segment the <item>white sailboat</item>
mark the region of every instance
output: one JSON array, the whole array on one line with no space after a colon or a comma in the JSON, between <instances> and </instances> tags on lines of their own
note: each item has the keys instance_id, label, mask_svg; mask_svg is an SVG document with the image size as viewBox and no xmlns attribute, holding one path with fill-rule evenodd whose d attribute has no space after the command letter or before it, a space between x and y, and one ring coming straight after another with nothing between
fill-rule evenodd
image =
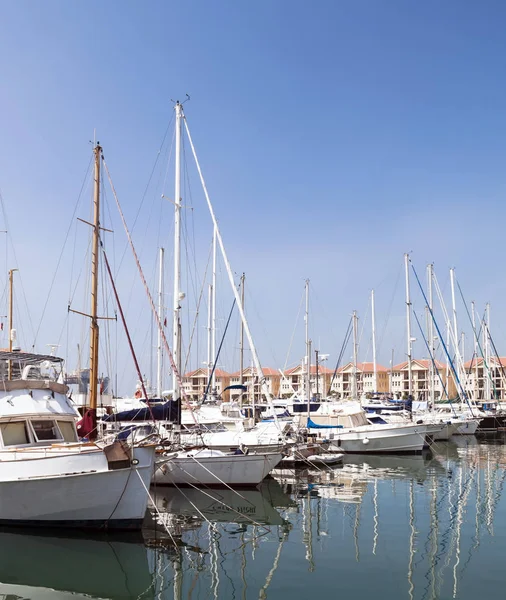
<instances>
[{"instance_id":1,"label":"white sailboat","mask_svg":"<svg viewBox=\"0 0 506 600\"><path fill-rule=\"evenodd\" d=\"M175 485L190 485L212 487L220 487L225 485L238 487L245 486L257 486L281 461L284 455L280 452L268 453L264 452L257 454L251 453L243 454L227 453L212 449L196 449L191 451L166 452L157 459L153 480L156 484Z\"/></svg>"}]
</instances>

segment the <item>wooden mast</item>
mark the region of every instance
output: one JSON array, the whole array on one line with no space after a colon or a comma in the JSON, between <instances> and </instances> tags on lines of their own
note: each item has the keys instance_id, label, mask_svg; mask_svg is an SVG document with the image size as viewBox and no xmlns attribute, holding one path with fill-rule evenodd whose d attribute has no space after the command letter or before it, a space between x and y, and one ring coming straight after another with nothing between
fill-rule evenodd
<instances>
[{"instance_id":1,"label":"wooden mast","mask_svg":"<svg viewBox=\"0 0 506 600\"><path fill-rule=\"evenodd\" d=\"M100 164L102 149L98 143L94 149L95 160L94 177L94 196L93 203L94 211L93 226L92 249L91 272L91 303L90 350L90 367L89 396L89 407L92 411L94 428L90 434L90 439L96 439L97 435L96 426L96 414L98 394L98 367L99 345L99 335L98 316L97 312L98 306L98 286L100 219Z\"/></svg>"}]
</instances>

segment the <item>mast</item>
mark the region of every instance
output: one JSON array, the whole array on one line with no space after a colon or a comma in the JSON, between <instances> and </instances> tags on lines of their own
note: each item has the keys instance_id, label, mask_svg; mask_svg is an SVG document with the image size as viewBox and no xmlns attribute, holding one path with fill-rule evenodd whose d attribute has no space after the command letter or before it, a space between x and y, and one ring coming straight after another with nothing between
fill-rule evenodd
<instances>
[{"instance_id":1,"label":"mast","mask_svg":"<svg viewBox=\"0 0 506 600\"><path fill-rule=\"evenodd\" d=\"M306 279L305 284L305 317L304 315L305 323L305 336L306 354L305 358L306 372L306 390L307 400L309 404L311 392L310 391L310 375L311 353L309 335L309 279Z\"/></svg>"},{"instance_id":2,"label":"mast","mask_svg":"<svg viewBox=\"0 0 506 600\"><path fill-rule=\"evenodd\" d=\"M216 229L215 227L213 230L212 259L212 318L211 341L211 354L213 365L216 360L216 274L217 252ZM213 369L211 387L212 393L216 392L216 367Z\"/></svg>"},{"instance_id":3,"label":"mast","mask_svg":"<svg viewBox=\"0 0 506 600\"><path fill-rule=\"evenodd\" d=\"M244 326L241 320L240 335L240 375L239 382L241 386L244 384ZM241 290L241 304L244 311L245 303L245 274L243 273L241 277L241 284L240 282ZM242 407L242 393L241 392L240 401Z\"/></svg>"},{"instance_id":4,"label":"mast","mask_svg":"<svg viewBox=\"0 0 506 600\"><path fill-rule=\"evenodd\" d=\"M485 396L487 403L491 398L491 384L490 377L491 379L490 369L491 365L490 358L489 335L490 325L490 303L487 303L486 306L485 323L483 328L484 342L485 365L484 374L486 369L486 396Z\"/></svg>"},{"instance_id":5,"label":"mast","mask_svg":"<svg viewBox=\"0 0 506 600\"><path fill-rule=\"evenodd\" d=\"M234 276L224 245L220 230L218 224L201 169L190 132L186 120L185 123L185 128L199 175L210 214L215 230L217 241L219 245L229 280L245 330L246 337L251 351L252 359L264 393L272 409L272 395L263 372L250 329L241 303L239 293L235 284ZM278 420L275 411L273 410L275 423L279 427Z\"/></svg>"},{"instance_id":6,"label":"mast","mask_svg":"<svg viewBox=\"0 0 506 600\"><path fill-rule=\"evenodd\" d=\"M307 350L309 359L307 369L306 393L307 397L307 409L308 417L310 416L310 412L311 390L311 381L310 374L311 370L310 366L311 360L311 340L308 340L307 345Z\"/></svg>"},{"instance_id":7,"label":"mast","mask_svg":"<svg viewBox=\"0 0 506 600\"><path fill-rule=\"evenodd\" d=\"M434 368L435 364L434 324L432 316L433 317L433 263L427 265L428 300L429 305L428 326L429 348L430 352L429 373L430 378L429 387L429 399L432 405L432 409L434 410L435 398L435 372Z\"/></svg>"},{"instance_id":8,"label":"mast","mask_svg":"<svg viewBox=\"0 0 506 600\"><path fill-rule=\"evenodd\" d=\"M212 361L212 344L211 340L212 322L212 286L213 285L209 284L208 289L208 313L207 336L207 381L209 382L210 377L211 373Z\"/></svg>"},{"instance_id":9,"label":"mast","mask_svg":"<svg viewBox=\"0 0 506 600\"><path fill-rule=\"evenodd\" d=\"M158 398L162 398L163 388L163 363L162 340L161 332L158 327L157 352L157 394ZM159 275L158 298L158 309L159 319L163 324L163 313L164 309L163 304L163 294L164 284L163 277L164 255L164 248L159 248Z\"/></svg>"},{"instance_id":10,"label":"mast","mask_svg":"<svg viewBox=\"0 0 506 600\"><path fill-rule=\"evenodd\" d=\"M354 309L353 314L353 366L352 389L352 399L357 400L358 398L358 392L357 371L358 349L358 320L356 311Z\"/></svg>"},{"instance_id":11,"label":"mast","mask_svg":"<svg viewBox=\"0 0 506 600\"><path fill-rule=\"evenodd\" d=\"M408 368L408 394L411 398L413 393L412 368L412 347L411 324L411 304L410 295L409 272L409 254L404 254L405 262L405 270L406 292L406 308L407 330L407 346Z\"/></svg>"},{"instance_id":12,"label":"mast","mask_svg":"<svg viewBox=\"0 0 506 600\"><path fill-rule=\"evenodd\" d=\"M319 397L319 350L315 350L316 364L316 398L318 401Z\"/></svg>"},{"instance_id":13,"label":"mast","mask_svg":"<svg viewBox=\"0 0 506 600\"><path fill-rule=\"evenodd\" d=\"M479 398L479 391L478 368L478 341L476 327L475 302L473 301L471 302L472 314L472 322L474 342L474 352L475 374L474 397L475 403Z\"/></svg>"},{"instance_id":14,"label":"mast","mask_svg":"<svg viewBox=\"0 0 506 600\"><path fill-rule=\"evenodd\" d=\"M452 302L453 324L453 332L455 352L457 356L459 352L458 343L459 338L457 323L456 300L455 295L455 281L454 270L452 267L450 270L450 278L451 290Z\"/></svg>"},{"instance_id":15,"label":"mast","mask_svg":"<svg viewBox=\"0 0 506 600\"><path fill-rule=\"evenodd\" d=\"M13 341L14 336L13 325L13 273L18 269L10 269L9 272L9 322L9 334L9 352L12 352L13 348ZM10 360L8 362L8 380L12 380L12 364Z\"/></svg>"},{"instance_id":16,"label":"mast","mask_svg":"<svg viewBox=\"0 0 506 600\"><path fill-rule=\"evenodd\" d=\"M93 202L94 214L92 239L91 270L91 311L90 315L91 319L90 332L90 356L89 407L92 411L93 427L89 437L93 440L97 437L96 424L96 414L98 393L98 368L99 346L98 306L99 254L100 222L100 163L102 148L97 144L94 149L95 158L94 175L94 198Z\"/></svg>"},{"instance_id":17,"label":"mast","mask_svg":"<svg viewBox=\"0 0 506 600\"><path fill-rule=\"evenodd\" d=\"M180 328L180 308L181 292L180 288L181 278L181 127L182 105L177 101L175 105L176 122L175 129L175 182L174 205L175 209L174 232L174 260L173 305L173 355L175 366L180 375L182 362L180 350L181 348L180 337L181 333ZM173 372L173 399L176 399L180 392L177 374Z\"/></svg>"},{"instance_id":18,"label":"mast","mask_svg":"<svg viewBox=\"0 0 506 600\"><path fill-rule=\"evenodd\" d=\"M375 319L375 302L374 289L371 292L371 301L372 323L372 343L373 365L373 392L378 392L377 379L377 370L376 347L376 342Z\"/></svg>"}]
</instances>

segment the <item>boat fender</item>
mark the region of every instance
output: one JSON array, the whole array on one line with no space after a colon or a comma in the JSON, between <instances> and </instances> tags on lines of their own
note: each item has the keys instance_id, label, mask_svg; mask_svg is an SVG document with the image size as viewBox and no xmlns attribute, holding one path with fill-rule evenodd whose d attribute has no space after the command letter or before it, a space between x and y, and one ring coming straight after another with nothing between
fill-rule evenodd
<instances>
[{"instance_id":1,"label":"boat fender","mask_svg":"<svg viewBox=\"0 0 506 600\"><path fill-rule=\"evenodd\" d=\"M423 424L423 420L419 420L415 423L418 424Z\"/></svg>"},{"instance_id":2,"label":"boat fender","mask_svg":"<svg viewBox=\"0 0 506 600\"><path fill-rule=\"evenodd\" d=\"M367 437L363 439L363 444L365 445L369 444L369 440L370 441Z\"/></svg>"}]
</instances>

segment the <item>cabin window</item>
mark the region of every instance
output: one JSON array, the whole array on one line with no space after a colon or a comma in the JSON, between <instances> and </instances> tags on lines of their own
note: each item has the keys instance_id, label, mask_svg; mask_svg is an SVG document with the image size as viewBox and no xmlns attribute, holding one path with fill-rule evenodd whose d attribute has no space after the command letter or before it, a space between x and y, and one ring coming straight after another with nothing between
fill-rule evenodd
<instances>
[{"instance_id":1,"label":"cabin window","mask_svg":"<svg viewBox=\"0 0 506 600\"><path fill-rule=\"evenodd\" d=\"M65 442L78 442L76 431L73 423L68 421L57 421L58 426Z\"/></svg>"},{"instance_id":2,"label":"cabin window","mask_svg":"<svg viewBox=\"0 0 506 600\"><path fill-rule=\"evenodd\" d=\"M12 421L14 422L4 423L0 425L0 429L4 446L20 445L29 444L30 442L25 421Z\"/></svg>"},{"instance_id":3,"label":"cabin window","mask_svg":"<svg viewBox=\"0 0 506 600\"><path fill-rule=\"evenodd\" d=\"M51 420L43 420L39 421L31 421L31 424L34 431L36 437L36 441L60 440L62 439L61 434L57 426L55 421Z\"/></svg>"}]
</instances>

